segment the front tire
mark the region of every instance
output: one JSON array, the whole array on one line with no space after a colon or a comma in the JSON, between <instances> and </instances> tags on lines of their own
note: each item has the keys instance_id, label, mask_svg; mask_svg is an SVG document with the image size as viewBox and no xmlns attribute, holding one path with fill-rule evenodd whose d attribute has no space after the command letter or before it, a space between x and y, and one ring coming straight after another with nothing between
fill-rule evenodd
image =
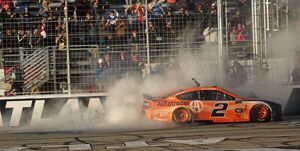
<instances>
[{"instance_id":1,"label":"front tire","mask_svg":"<svg viewBox=\"0 0 300 151\"><path fill-rule=\"evenodd\" d=\"M255 105L252 109L250 115L252 123L253 122L266 122L270 121L271 117L271 111L269 107L267 105L263 104L259 104Z\"/></svg>"},{"instance_id":2,"label":"front tire","mask_svg":"<svg viewBox=\"0 0 300 151\"><path fill-rule=\"evenodd\" d=\"M192 123L193 118L192 111L186 108L180 108L176 109L173 113L173 119L174 123L178 124L179 125L186 125Z\"/></svg>"}]
</instances>

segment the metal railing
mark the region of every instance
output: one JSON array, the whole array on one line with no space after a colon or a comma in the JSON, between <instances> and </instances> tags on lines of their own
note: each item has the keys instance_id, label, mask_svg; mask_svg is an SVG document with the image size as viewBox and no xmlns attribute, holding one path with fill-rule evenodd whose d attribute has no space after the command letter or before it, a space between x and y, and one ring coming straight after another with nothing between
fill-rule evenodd
<instances>
[{"instance_id":1,"label":"metal railing","mask_svg":"<svg viewBox=\"0 0 300 151\"><path fill-rule=\"evenodd\" d=\"M24 72L22 76L23 76L24 81L23 88L24 94L30 94L32 90L33 91L41 86L46 82L49 80L49 61L48 52L46 48L41 48L36 50L25 58L24 60L21 60L20 67L23 72Z\"/></svg>"}]
</instances>

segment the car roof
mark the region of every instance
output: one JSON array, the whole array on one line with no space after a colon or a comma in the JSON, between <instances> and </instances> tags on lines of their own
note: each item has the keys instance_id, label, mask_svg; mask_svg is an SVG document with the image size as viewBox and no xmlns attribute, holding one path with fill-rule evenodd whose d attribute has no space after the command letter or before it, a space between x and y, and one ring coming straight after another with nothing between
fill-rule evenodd
<instances>
[{"instance_id":1,"label":"car roof","mask_svg":"<svg viewBox=\"0 0 300 151\"><path fill-rule=\"evenodd\" d=\"M174 93L171 95L169 96L175 96L185 93L194 91L209 90L218 90L226 93L238 98L242 98L241 97L235 94L220 87L216 86L202 86L198 87L192 87L183 89L180 91L176 93ZM168 97L167 95L166 97Z\"/></svg>"}]
</instances>

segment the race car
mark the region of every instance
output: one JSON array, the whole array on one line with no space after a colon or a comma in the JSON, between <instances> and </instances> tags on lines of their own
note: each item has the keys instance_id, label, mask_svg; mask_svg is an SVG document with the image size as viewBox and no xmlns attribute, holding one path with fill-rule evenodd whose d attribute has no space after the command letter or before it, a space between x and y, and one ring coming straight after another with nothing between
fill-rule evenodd
<instances>
[{"instance_id":1,"label":"race car","mask_svg":"<svg viewBox=\"0 0 300 151\"><path fill-rule=\"evenodd\" d=\"M158 120L162 121L173 122L177 124L187 124L192 123L197 121L217 123L236 122L264 122L281 120L282 116L281 105L277 103L269 101L264 100L252 99L245 99L235 94L228 91L217 86L202 86L196 81L198 85L197 87L187 88L167 95L156 97L152 97L148 95L144 94L143 111L149 120Z\"/></svg>"}]
</instances>

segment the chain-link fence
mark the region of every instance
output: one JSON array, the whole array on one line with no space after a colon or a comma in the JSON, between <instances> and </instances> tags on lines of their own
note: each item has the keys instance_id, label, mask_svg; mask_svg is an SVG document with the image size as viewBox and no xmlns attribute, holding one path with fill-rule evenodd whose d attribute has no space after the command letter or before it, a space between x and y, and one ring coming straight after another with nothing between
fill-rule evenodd
<instances>
[{"instance_id":1,"label":"chain-link fence","mask_svg":"<svg viewBox=\"0 0 300 151\"><path fill-rule=\"evenodd\" d=\"M88 93L104 91L119 79L128 76L135 76L142 79L150 75L155 65L165 62L179 55L183 52L192 52L199 55L202 49L213 48L217 53L218 33L223 35L222 51L226 52L227 60L224 66L229 69L235 65L234 61L240 63L246 60L253 60L253 26L251 22L251 1L225 1L221 4L223 14L218 14L216 1L199 2L193 1L178 1L174 4L170 1L154 0L146 3L141 1L128 1L122 5L116 1L89 1L81 0L65 3L44 0L39 3L37 2L24 3L18 2L2 4L0 28L1 50L1 66L5 71L3 81L12 86L7 88L5 95L28 94ZM218 15L224 18L222 30L218 28ZM249 70L251 70L253 64L250 64Z\"/></svg>"}]
</instances>

